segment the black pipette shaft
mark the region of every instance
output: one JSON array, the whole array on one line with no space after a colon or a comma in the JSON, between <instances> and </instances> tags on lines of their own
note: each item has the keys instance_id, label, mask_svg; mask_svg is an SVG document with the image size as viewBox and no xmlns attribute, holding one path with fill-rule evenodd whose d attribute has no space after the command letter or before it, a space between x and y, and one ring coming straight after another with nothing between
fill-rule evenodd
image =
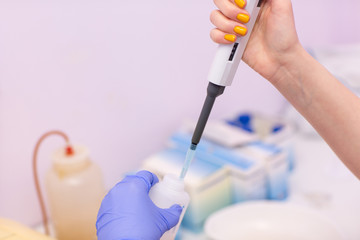
<instances>
[{"instance_id":1,"label":"black pipette shaft","mask_svg":"<svg viewBox=\"0 0 360 240\"><path fill-rule=\"evenodd\" d=\"M207 95L202 109L196 126L192 137L192 145L196 145L195 146L199 143L201 138L207 122L213 106L216 98L222 94L223 94L225 88L226 87L217 85L211 82L209 82L207 89Z\"/></svg>"}]
</instances>

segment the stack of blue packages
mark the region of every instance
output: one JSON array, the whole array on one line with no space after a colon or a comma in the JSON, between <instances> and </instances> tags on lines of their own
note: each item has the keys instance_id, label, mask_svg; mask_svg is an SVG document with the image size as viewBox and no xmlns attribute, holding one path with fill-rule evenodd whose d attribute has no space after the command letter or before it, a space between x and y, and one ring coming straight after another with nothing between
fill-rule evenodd
<instances>
[{"instance_id":1,"label":"stack of blue packages","mask_svg":"<svg viewBox=\"0 0 360 240\"><path fill-rule=\"evenodd\" d=\"M182 226L196 232L201 231L206 218L216 211L232 204L245 201L266 199L275 200L284 200L288 195L289 157L289 151L278 144L270 143L253 136L255 132L251 124L251 116L238 116L238 122L224 121L219 125L219 121L215 124L217 129L226 130L228 134L241 128L242 132L247 132L247 142L241 144L237 147L229 147L229 141L221 145L221 138L214 139L210 136L224 136L221 134L204 131L204 136L196 150L196 155L185 179L186 191L190 194L191 201L183 220ZM174 134L170 137L168 147L164 150L146 159L142 167L153 172L161 177L169 173L179 175L181 171L191 140L192 128ZM273 129L277 135L287 127L279 125ZM213 129L209 121L209 130ZM240 120L245 127L241 127Z\"/></svg>"}]
</instances>

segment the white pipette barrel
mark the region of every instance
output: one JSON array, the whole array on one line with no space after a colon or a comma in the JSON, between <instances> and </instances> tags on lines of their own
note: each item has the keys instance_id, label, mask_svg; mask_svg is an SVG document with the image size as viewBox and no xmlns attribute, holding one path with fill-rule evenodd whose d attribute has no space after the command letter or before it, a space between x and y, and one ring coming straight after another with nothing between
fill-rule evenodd
<instances>
[{"instance_id":1,"label":"white pipette barrel","mask_svg":"<svg viewBox=\"0 0 360 240\"><path fill-rule=\"evenodd\" d=\"M226 86L230 86L232 82L240 62L254 26L260 10L263 0L248 0L245 9L250 13L251 17L250 21L246 25L248 30L246 36L237 38L236 42L232 44L220 44L218 48L208 76L209 84L207 90L207 95L198 121L193 135L192 142L193 145L197 145L199 142L216 98L218 96L222 94Z\"/></svg>"},{"instance_id":2,"label":"white pipette barrel","mask_svg":"<svg viewBox=\"0 0 360 240\"><path fill-rule=\"evenodd\" d=\"M215 55L208 77L209 84L207 90L207 95L195 129L192 138L192 142L188 153L196 150L196 147L200 140L204 130L211 111L216 98L224 92L225 87L231 85L236 72L244 52L252 31L258 17L263 0L247 0L247 4L245 8L249 13L251 17L250 21L246 24L247 30L247 35L242 37L238 37L236 41L232 44L220 44ZM185 177L187 169L190 164L191 160L188 156L194 156L194 154L187 154L183 170L181 174L181 178Z\"/></svg>"},{"instance_id":3,"label":"white pipette barrel","mask_svg":"<svg viewBox=\"0 0 360 240\"><path fill-rule=\"evenodd\" d=\"M248 0L245 9L249 12L251 17L250 21L246 24L247 30L247 34L242 37L238 37L236 41L232 44L219 44L218 48L209 73L208 77L208 81L213 83L217 85L226 87L231 85L247 44L254 26L259 13L262 0Z\"/></svg>"}]
</instances>

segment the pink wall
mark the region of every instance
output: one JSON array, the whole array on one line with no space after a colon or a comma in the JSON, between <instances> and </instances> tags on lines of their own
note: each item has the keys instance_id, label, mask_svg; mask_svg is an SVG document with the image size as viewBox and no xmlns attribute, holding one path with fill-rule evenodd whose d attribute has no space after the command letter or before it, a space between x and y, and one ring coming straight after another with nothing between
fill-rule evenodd
<instances>
[{"instance_id":1,"label":"pink wall","mask_svg":"<svg viewBox=\"0 0 360 240\"><path fill-rule=\"evenodd\" d=\"M43 132L53 128L65 130L74 142L83 143L90 147L93 159L102 167L108 188L120 179L122 173L137 167L146 156L162 148L167 137L187 118L197 118L205 93L207 72L216 47L208 38L210 27L208 16L214 5L211 1L199 0L172 1L168 0L148 1L123 0L119 1L63 1L53 2L4 0L0 4L0 196L0 216L12 218L31 225L38 223L40 219L38 204L35 197L31 171L31 155L35 141ZM354 0L337 1L294 0L298 32L303 43L308 46L360 41L360 27L359 2ZM244 109L251 109L271 114L281 111L284 101L274 88L243 64L234 84L217 102L212 117L222 118ZM40 157L40 171L43 176L49 165L49 155L54 147L61 146L62 141L54 137L44 144Z\"/></svg>"}]
</instances>

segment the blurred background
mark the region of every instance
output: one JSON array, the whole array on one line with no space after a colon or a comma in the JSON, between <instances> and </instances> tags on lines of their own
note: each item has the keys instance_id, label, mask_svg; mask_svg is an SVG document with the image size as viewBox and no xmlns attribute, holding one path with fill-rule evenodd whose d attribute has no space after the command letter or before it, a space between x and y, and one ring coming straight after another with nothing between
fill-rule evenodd
<instances>
[{"instance_id":1,"label":"blurred background","mask_svg":"<svg viewBox=\"0 0 360 240\"><path fill-rule=\"evenodd\" d=\"M60 129L68 133L72 142L87 145L91 151L90 156L102 168L106 187L109 188L122 178L124 172L139 168L145 158L163 148L165 142L185 119L196 119L203 103L207 81L206 77L217 46L208 38L211 27L208 14L215 8L211 0L192 0L174 1L168 0L146 1L142 0L92 1L36 1L2 0L0 4L0 215L33 226L41 221L31 173L31 158L34 145L38 137L47 130ZM360 43L360 2L355 0L331 1L293 0L296 24L299 37L304 47L311 48ZM221 119L245 110L249 110L272 116L281 115L287 107L286 100L267 82L242 63L232 86L227 88L225 94L219 98L212 113L212 119ZM48 139L39 155L39 171L41 178L50 164L50 154L62 143L57 137Z\"/></svg>"}]
</instances>

